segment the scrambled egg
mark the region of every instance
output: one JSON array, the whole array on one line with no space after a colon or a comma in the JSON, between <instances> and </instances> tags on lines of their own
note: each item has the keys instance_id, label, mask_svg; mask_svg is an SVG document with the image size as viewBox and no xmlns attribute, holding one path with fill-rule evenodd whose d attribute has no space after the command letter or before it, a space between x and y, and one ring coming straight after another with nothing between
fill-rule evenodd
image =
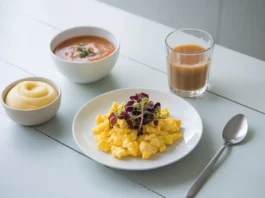
<instances>
[{"instance_id":1,"label":"scrambled egg","mask_svg":"<svg viewBox=\"0 0 265 198\"><path fill-rule=\"evenodd\" d=\"M182 138L182 134L179 130L181 126L181 121L171 117L169 112L167 108L161 108L161 114L164 119L160 119L156 127L153 122L143 125L143 135L137 136L137 130L133 130L128 128L125 120L118 119L117 124L112 127L110 125L108 118L111 112L116 111L120 106L118 103L114 102L108 114L100 115L96 118L96 125L93 129L94 137L97 143L98 148L104 152L111 153L113 157L120 159L127 156L138 156L143 158L148 159L154 155L159 152L164 152L167 145L171 145L173 142Z\"/></svg>"}]
</instances>

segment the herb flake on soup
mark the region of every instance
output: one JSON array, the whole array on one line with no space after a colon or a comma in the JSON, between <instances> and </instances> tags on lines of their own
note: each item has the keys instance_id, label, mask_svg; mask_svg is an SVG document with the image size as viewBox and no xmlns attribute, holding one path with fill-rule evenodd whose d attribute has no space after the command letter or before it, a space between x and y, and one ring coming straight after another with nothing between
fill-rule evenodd
<instances>
[{"instance_id":1,"label":"herb flake on soup","mask_svg":"<svg viewBox=\"0 0 265 198\"><path fill-rule=\"evenodd\" d=\"M114 45L111 42L104 38L97 36L77 36L79 37L74 37L66 40L61 43L55 48L54 53L54 54L62 59L75 62L89 62L98 60L103 58L111 54L115 49Z\"/></svg>"}]
</instances>

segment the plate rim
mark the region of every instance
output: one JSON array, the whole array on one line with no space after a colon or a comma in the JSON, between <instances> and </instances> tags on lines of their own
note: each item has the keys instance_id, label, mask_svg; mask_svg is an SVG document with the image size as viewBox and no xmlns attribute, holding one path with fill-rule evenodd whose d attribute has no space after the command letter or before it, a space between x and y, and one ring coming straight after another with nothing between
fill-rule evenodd
<instances>
[{"instance_id":1,"label":"plate rim","mask_svg":"<svg viewBox=\"0 0 265 198\"><path fill-rule=\"evenodd\" d=\"M166 166L167 166L181 160L191 153L198 145L201 140L203 133L203 123L200 115L196 109L188 102L182 98L174 94L170 93L169 93L155 89L139 87L135 87L131 88L124 88L112 90L99 95L93 98L87 102L80 108L79 109L75 115L75 116L72 123L72 133L74 140L78 147L81 151L84 154L89 158L98 163L107 167L108 167L121 170L135 171L139 171L150 170L160 168ZM179 99L183 102L189 105L195 112L198 116L201 124L201 132L198 141L191 150L181 157L179 159L171 161L171 162L156 166L147 168L140 168L142 169L136 168L123 168L115 166L109 165L107 165L97 160L96 158L92 157L86 152L82 149L76 138L74 129L76 121L81 111L90 103L96 100L100 97L107 95L111 93L116 92L128 90L133 90L136 89L141 89L146 90L159 92L164 94L174 96Z\"/></svg>"}]
</instances>

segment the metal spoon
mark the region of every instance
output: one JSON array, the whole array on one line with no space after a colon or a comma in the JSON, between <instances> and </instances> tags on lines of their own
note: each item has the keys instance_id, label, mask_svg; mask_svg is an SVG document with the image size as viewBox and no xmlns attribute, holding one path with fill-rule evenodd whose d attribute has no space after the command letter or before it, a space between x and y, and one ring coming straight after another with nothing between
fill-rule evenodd
<instances>
[{"instance_id":1,"label":"metal spoon","mask_svg":"<svg viewBox=\"0 0 265 198\"><path fill-rule=\"evenodd\" d=\"M223 138L225 142L223 146L221 148L212 159L209 163L200 174L190 188L186 196L187 198L191 198L195 197L195 196L211 172L212 169L215 164L227 146L228 146L240 143L245 137L247 133L248 128L248 124L247 120L245 116L241 114L238 114L229 120L223 130Z\"/></svg>"}]
</instances>

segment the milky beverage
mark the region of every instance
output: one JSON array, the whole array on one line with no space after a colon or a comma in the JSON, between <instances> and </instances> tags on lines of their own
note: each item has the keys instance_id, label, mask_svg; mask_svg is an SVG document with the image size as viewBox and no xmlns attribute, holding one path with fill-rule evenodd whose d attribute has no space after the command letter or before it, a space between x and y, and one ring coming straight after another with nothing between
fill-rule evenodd
<instances>
[{"instance_id":1,"label":"milky beverage","mask_svg":"<svg viewBox=\"0 0 265 198\"><path fill-rule=\"evenodd\" d=\"M169 86L174 90L178 89L176 90L192 91L200 89L204 87L206 83L208 74L208 68L210 65L210 56L205 53L205 48L199 45L193 44L184 44L173 47L174 51L169 54L168 61L168 68Z\"/></svg>"}]
</instances>

